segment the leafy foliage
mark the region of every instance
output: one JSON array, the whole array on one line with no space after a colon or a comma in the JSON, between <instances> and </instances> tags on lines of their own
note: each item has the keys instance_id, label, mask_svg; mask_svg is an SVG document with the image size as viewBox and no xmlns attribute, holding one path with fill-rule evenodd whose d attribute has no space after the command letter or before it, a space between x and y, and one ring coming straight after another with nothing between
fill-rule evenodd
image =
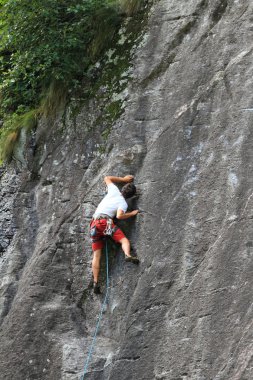
<instances>
[{"instance_id":1,"label":"leafy foliage","mask_svg":"<svg viewBox=\"0 0 253 380\"><path fill-rule=\"evenodd\" d=\"M109 46L120 21L116 8L111 4L103 0L71 0L22 0L18 1L8 0L1 10L1 33L3 37L0 47L2 65L0 74L2 106L5 111L15 111L19 105L26 106L35 105L39 103L41 92L45 91L53 81L64 87L75 87L86 72L90 64Z\"/></svg>"},{"instance_id":2,"label":"leafy foliage","mask_svg":"<svg viewBox=\"0 0 253 380\"><path fill-rule=\"evenodd\" d=\"M54 114L59 107L64 105L68 96L93 79L91 67L97 60L102 58L105 51L112 46L116 34L120 27L123 18L137 11L143 0L130 0L130 4L125 0L0 0L0 118L3 122L0 132L0 155L2 160L10 154L1 145L9 143L13 147L18 139L21 124L24 128L27 120L23 115L28 115L35 110L37 114Z\"/></svg>"}]
</instances>

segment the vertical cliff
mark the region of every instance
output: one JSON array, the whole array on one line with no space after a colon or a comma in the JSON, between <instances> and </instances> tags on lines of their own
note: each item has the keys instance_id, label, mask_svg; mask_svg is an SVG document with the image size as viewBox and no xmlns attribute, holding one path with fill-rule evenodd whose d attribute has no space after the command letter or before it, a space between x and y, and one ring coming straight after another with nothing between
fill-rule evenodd
<instances>
[{"instance_id":1,"label":"vertical cliff","mask_svg":"<svg viewBox=\"0 0 253 380\"><path fill-rule=\"evenodd\" d=\"M253 171L253 103L252 88L253 74L252 19L253 3L249 0L162 0L155 2L149 13L148 23L142 37L133 47L131 65L122 80L128 80L126 88L113 95L110 118L103 118L104 97L92 99L73 115L73 108L69 108L64 120L42 120L27 150L28 169L20 171L14 167L1 171L0 290L1 325L0 330L0 380L77 380L81 376L103 297L94 295L89 288L91 273L91 253L88 231L89 220L104 191L102 179L105 174L121 175L134 174L140 194L137 204L142 211L134 221L122 225L131 240L142 263L137 267L125 262L117 247L110 244L110 298L101 325L86 379L128 380L132 379L153 380L249 380L253 377L252 354L252 337ZM102 276L102 290L106 289L104 270Z\"/></svg>"}]
</instances>

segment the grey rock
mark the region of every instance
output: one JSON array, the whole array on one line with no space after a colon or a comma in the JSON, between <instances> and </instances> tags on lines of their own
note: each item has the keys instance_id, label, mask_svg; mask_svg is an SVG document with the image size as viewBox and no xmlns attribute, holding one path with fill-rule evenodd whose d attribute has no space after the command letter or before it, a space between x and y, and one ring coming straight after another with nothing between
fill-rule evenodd
<instances>
[{"instance_id":1,"label":"grey rock","mask_svg":"<svg viewBox=\"0 0 253 380\"><path fill-rule=\"evenodd\" d=\"M91 252L88 230L89 221L105 190L102 181L104 174L123 175L134 174L140 197L135 200L141 212L136 219L121 226L130 238L141 261L139 268L125 262L122 254L115 245L109 244L110 281L109 301L103 315L86 379L138 380L249 380L253 378L252 353L252 302L253 208L252 61L252 2L228 0L169 1L161 0L152 7L146 32L133 53L132 80L128 83L125 111L112 127L107 150L101 153L103 125L91 130L90 125L96 118L96 109L92 102L81 110L74 126L69 116L64 130L59 119L53 126L41 123L36 135L38 149L34 158L27 166L38 176L1 172L1 219L0 296L1 323L0 332L0 379L43 380L78 380L82 374L104 296L94 296L89 287L91 276ZM101 287L105 295L105 264L102 260Z\"/></svg>"}]
</instances>

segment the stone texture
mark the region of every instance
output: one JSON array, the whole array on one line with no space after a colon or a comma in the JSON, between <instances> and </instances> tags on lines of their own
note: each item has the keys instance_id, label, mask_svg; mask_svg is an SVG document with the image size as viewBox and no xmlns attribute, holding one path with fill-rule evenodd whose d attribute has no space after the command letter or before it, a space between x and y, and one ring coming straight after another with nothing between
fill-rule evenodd
<instances>
[{"instance_id":1,"label":"stone texture","mask_svg":"<svg viewBox=\"0 0 253 380\"><path fill-rule=\"evenodd\" d=\"M89 290L91 254L87 233L89 220L98 202L104 194L103 175L110 173L115 175L134 174L141 194L137 203L141 211L135 221L122 223L141 260L139 268L125 263L117 248L110 244L110 298L102 319L96 345L86 378L91 380L154 380L249 380L253 378L252 308L253 200L252 132L253 104L252 92L253 70L252 58L253 6L251 1L222 0L175 1L161 0L152 7L147 30L133 58L133 79L129 84L124 114L113 125L106 150L101 153L102 125L90 131L89 124L95 117L93 103L81 110L75 124L69 117L66 128L59 122L54 126L42 123L36 134L37 148L28 160L29 174L1 174L1 192L6 195L1 201L1 268L1 316L0 379L42 380L77 380L81 376L103 297L94 296ZM105 290L105 277L103 269L101 286Z\"/></svg>"}]
</instances>

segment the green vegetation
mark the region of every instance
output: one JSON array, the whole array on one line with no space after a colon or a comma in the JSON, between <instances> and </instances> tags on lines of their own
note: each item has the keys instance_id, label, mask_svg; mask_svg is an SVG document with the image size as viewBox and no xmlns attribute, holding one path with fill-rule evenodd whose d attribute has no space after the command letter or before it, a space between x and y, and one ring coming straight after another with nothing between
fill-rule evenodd
<instances>
[{"instance_id":1,"label":"green vegetation","mask_svg":"<svg viewBox=\"0 0 253 380\"><path fill-rule=\"evenodd\" d=\"M141 8L143 4L143 2L142 1L134 0L122 0L121 3L122 10L129 16L131 16L138 12Z\"/></svg>"},{"instance_id":2,"label":"green vegetation","mask_svg":"<svg viewBox=\"0 0 253 380\"><path fill-rule=\"evenodd\" d=\"M11 160L14 149L19 140L20 135L22 128L29 132L35 127L37 123L37 119L38 111L35 109L22 114L13 113L5 116L5 121L3 126L0 131L0 158L1 158L7 161Z\"/></svg>"},{"instance_id":3,"label":"green vegetation","mask_svg":"<svg viewBox=\"0 0 253 380\"><path fill-rule=\"evenodd\" d=\"M102 69L95 74L94 65L98 60L102 61L106 53L114 44L119 30L127 17L137 13L146 2L146 0L12 0L0 0L0 119L2 123L0 130L0 162L10 159L23 127L29 130L36 125L37 118L43 115L52 116L65 107L67 100L86 89L88 96L94 95L94 90L90 90L91 85L96 88L95 83L101 83ZM113 117L120 112L117 101L115 105L108 108L109 118Z\"/></svg>"}]
</instances>

